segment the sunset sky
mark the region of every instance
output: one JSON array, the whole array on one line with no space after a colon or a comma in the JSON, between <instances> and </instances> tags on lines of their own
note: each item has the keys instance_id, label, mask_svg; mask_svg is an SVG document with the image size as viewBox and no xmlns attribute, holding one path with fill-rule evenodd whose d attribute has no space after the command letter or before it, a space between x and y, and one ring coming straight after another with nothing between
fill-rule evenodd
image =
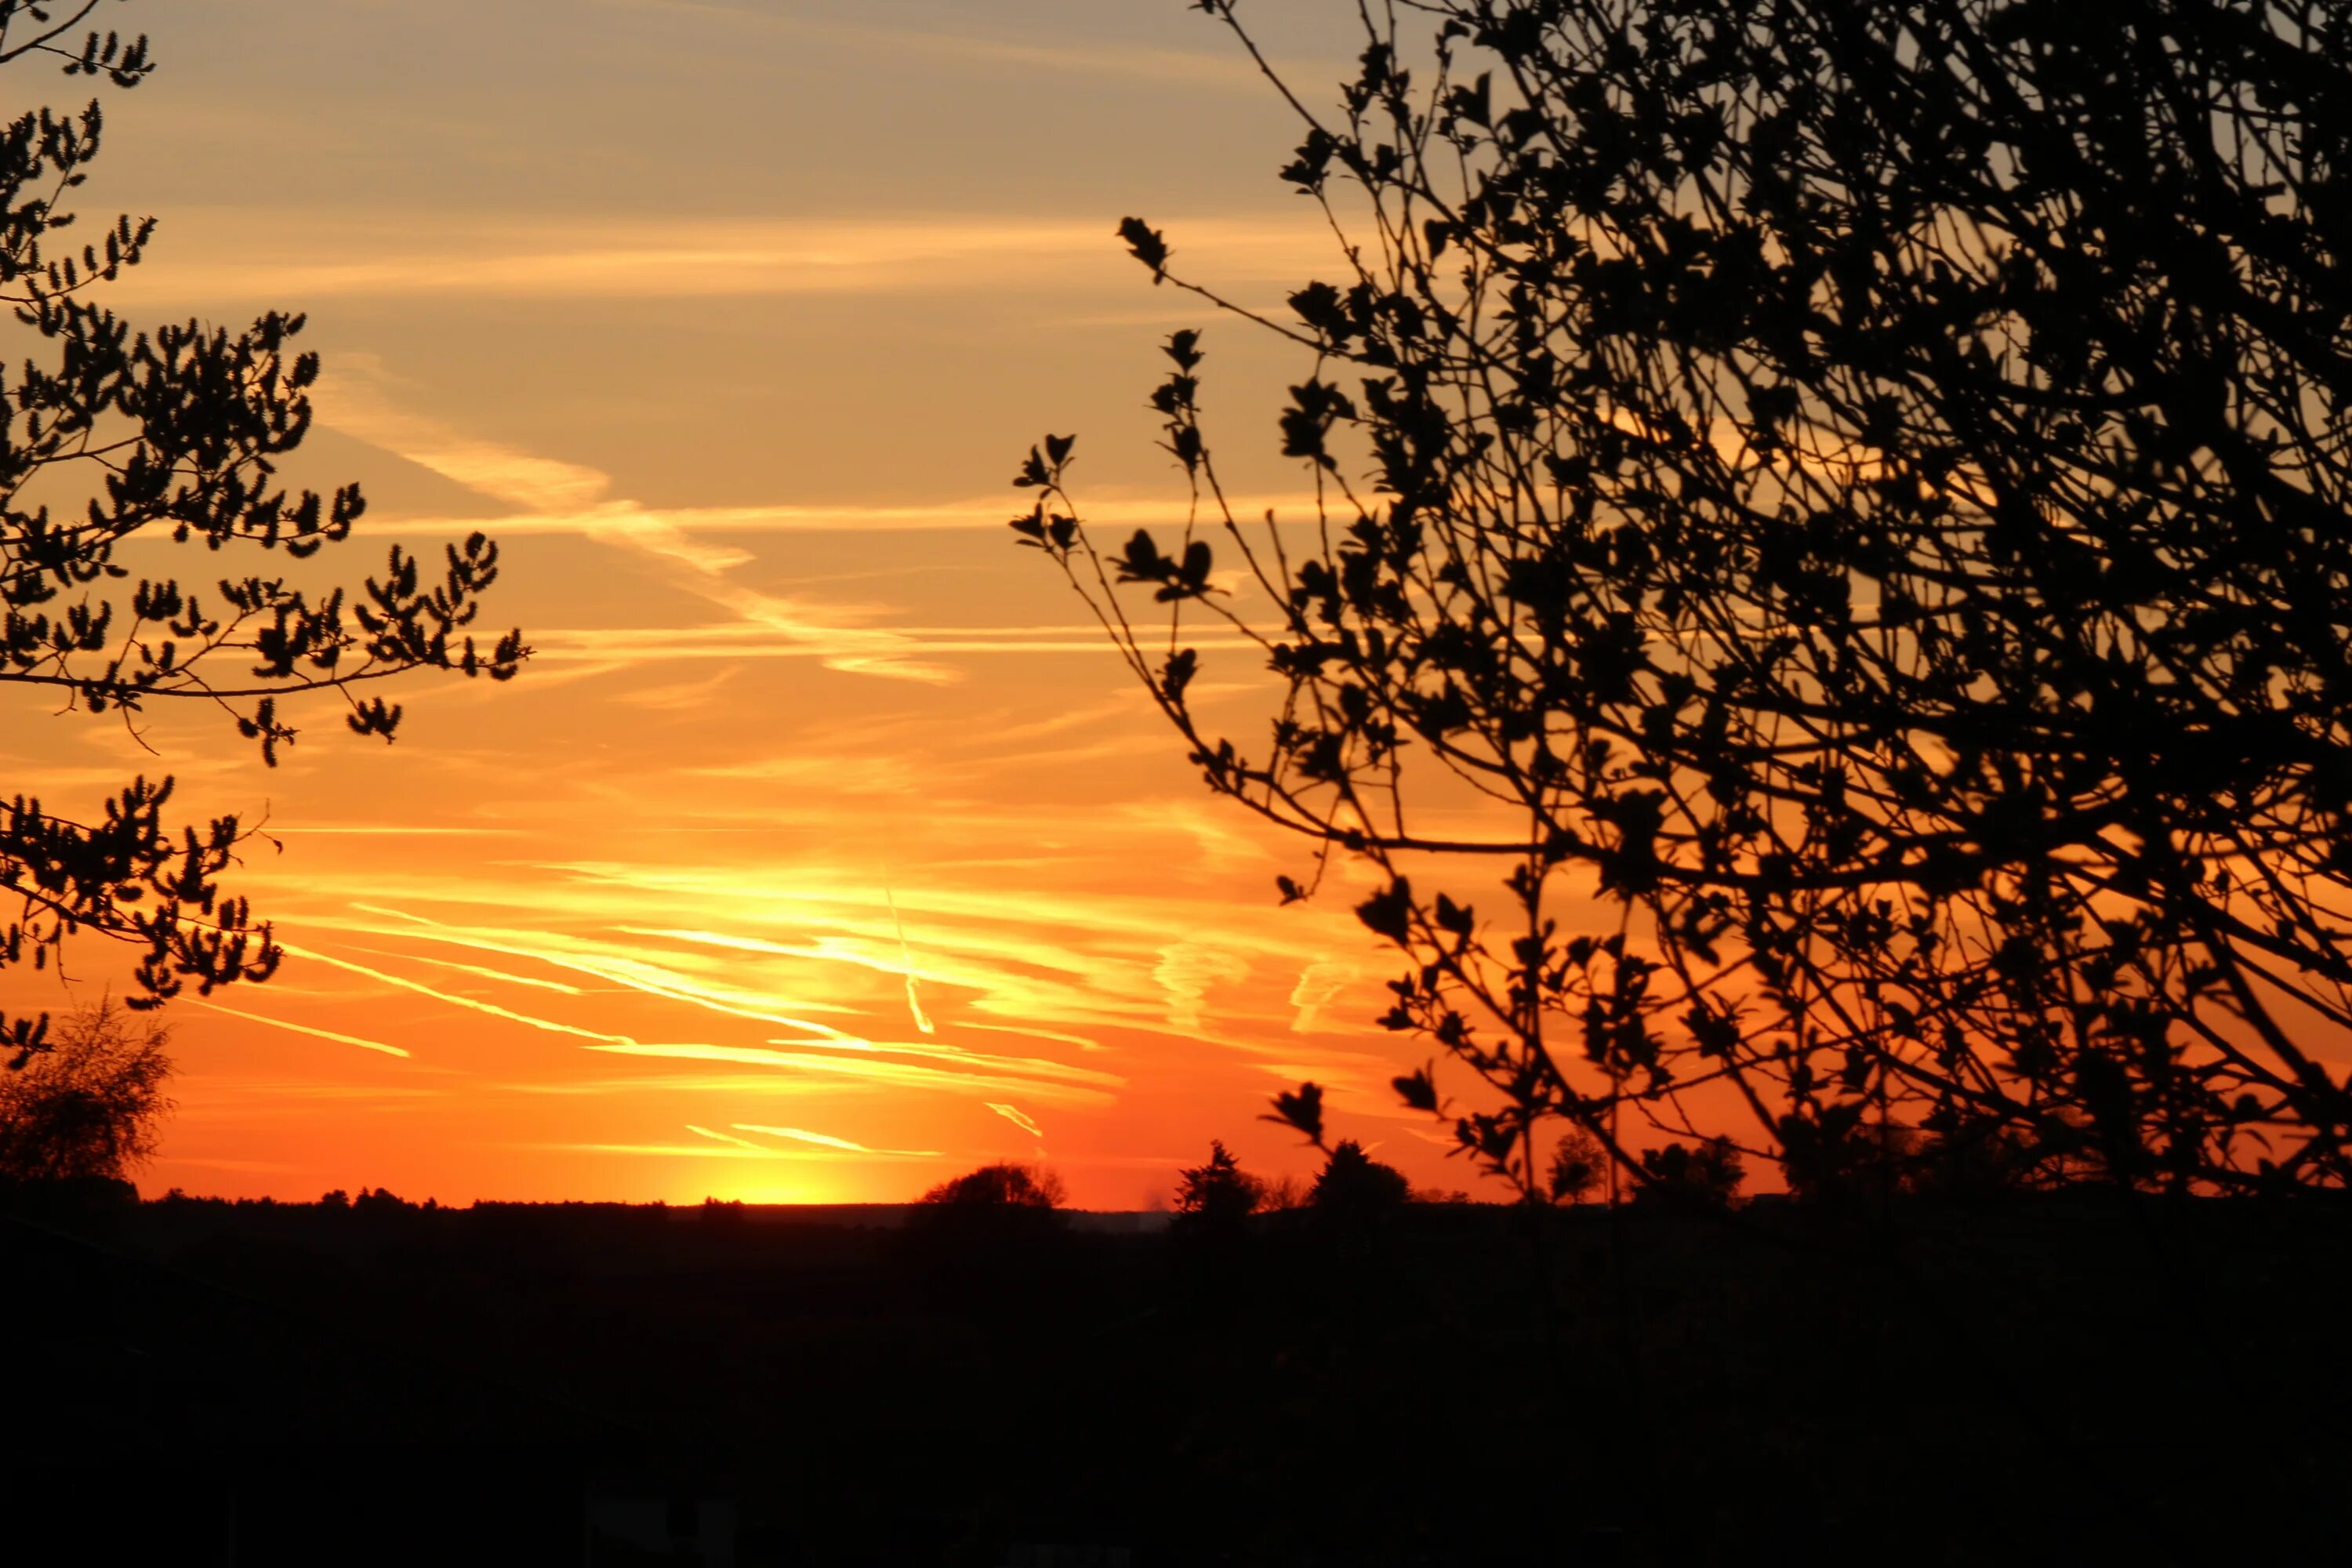
<instances>
[{"instance_id":1,"label":"sunset sky","mask_svg":"<svg viewBox=\"0 0 2352 1568\"><path fill-rule=\"evenodd\" d=\"M179 1108L143 1187L300 1198L361 1183L419 1199L899 1200L986 1158L1044 1158L1086 1207L1143 1205L1221 1135L1262 1172L1309 1170L1295 1137L1256 1121L1271 1091L1307 1076L1331 1086L1336 1123L1428 1184L1470 1179L1385 1086L1417 1056L1368 1024L1391 968L1331 888L1313 908L1277 909L1272 881L1306 859L1210 795L1056 574L1006 531L1016 459L1045 430L1079 432L1081 496L1118 525L1172 519L1182 497L1144 405L1170 329L1209 325L1207 402L1229 466L1259 505L1283 505L1305 481L1274 457L1273 416L1296 355L1151 285L1112 235L1129 212L1165 228L1191 270L1260 304L1331 268L1329 235L1275 176L1297 132L1223 33L1175 0L215 0L124 7L113 23L153 35L160 74L109 99L108 145L79 210L156 215L157 243L110 298L136 321L303 309L326 366L316 431L290 476L319 486L360 479L372 509L337 571L356 581L394 538L427 549L484 527L506 552L493 611L537 650L512 684L411 681L396 746L350 736L330 698L297 714L303 739L274 772L212 716L156 715L145 739L20 690L1 742L12 787L84 811L137 770L176 772L186 811L266 814L269 832L236 886L275 921L290 959L275 981L174 1005ZM1263 17L1275 54L1318 85L1338 79L1351 5L1291 0ZM11 1001L57 1008L97 999L110 956L83 942L72 987L12 971ZM1255 733L1251 660L1209 661L1207 711ZM70 104L79 85L18 66L15 89Z\"/></svg>"}]
</instances>

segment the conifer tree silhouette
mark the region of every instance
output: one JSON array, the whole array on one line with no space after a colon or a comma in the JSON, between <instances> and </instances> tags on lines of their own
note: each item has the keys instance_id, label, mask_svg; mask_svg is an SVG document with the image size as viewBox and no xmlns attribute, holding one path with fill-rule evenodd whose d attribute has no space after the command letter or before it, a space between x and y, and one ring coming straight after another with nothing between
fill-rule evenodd
<instances>
[{"instance_id":1,"label":"conifer tree silhouette","mask_svg":"<svg viewBox=\"0 0 2352 1568\"><path fill-rule=\"evenodd\" d=\"M1210 1157L1202 1166L1182 1169L1175 1205L1179 1225L1208 1231L1231 1230L1260 1208L1265 1199L1262 1184L1244 1170L1221 1141L1212 1141Z\"/></svg>"}]
</instances>

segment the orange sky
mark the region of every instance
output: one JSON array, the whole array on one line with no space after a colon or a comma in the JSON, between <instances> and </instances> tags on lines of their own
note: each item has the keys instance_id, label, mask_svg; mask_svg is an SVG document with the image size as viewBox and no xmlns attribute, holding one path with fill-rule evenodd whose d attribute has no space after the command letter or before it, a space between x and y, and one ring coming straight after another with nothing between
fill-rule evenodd
<instances>
[{"instance_id":1,"label":"orange sky","mask_svg":"<svg viewBox=\"0 0 2352 1568\"><path fill-rule=\"evenodd\" d=\"M1260 303L1329 268L1328 238L1273 177L1297 132L1221 33L1174 0L1008 0L985 7L903 0L215 1L200 9L140 5L162 73L109 103L108 146L80 210L156 214L158 243L112 298L134 319L304 308L328 369L298 479L364 482L373 510L337 570L355 579L392 537L426 547L480 524L506 547L498 616L524 626L538 657L510 686L410 683L399 744L358 742L323 701L274 773L209 719L160 715L145 736L183 780L186 808L265 814L283 852L259 846L238 888L276 921L290 958L277 981L175 1005L179 1108L145 1187L301 1198L364 1182L415 1198L897 1200L989 1157L1044 1157L1089 1207L1146 1204L1221 1135L1264 1172L1310 1169L1295 1139L1255 1120L1272 1089L1309 1075L1333 1087L1334 1124L1432 1184L1470 1177L1385 1087L1418 1054L1368 1025L1391 968L1331 889L1315 908L1277 910L1272 879L1306 858L1210 796L1050 567L1010 541L1014 461L1044 430L1081 432L1079 470L1103 520L1165 520L1181 498L1143 407L1166 331L1207 322L1126 258L1111 229L1130 211L1165 227L1192 268ZM121 728L20 694L0 744L11 783L65 810L156 765ZM1304 483L1274 460L1273 411L1304 366L1238 326L1212 326L1208 401L1233 472L1271 503ZM1350 6L1317 1L1270 13L1276 52L1327 81ZM110 956L84 943L72 988L12 973L11 1001L54 1007L95 999ZM1197 684L1239 733L1255 732L1249 660L1230 654Z\"/></svg>"}]
</instances>

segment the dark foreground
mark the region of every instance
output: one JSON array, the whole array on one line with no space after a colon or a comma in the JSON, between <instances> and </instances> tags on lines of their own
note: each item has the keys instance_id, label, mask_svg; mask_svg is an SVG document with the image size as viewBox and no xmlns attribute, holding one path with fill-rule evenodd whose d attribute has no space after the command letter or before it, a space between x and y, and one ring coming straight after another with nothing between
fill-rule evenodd
<instances>
[{"instance_id":1,"label":"dark foreground","mask_svg":"<svg viewBox=\"0 0 2352 1568\"><path fill-rule=\"evenodd\" d=\"M908 1230L895 1215L560 1205L424 1210L374 1199L351 1210L170 1202L0 1224L17 1439L5 1471L13 1561L281 1563L1129 1564L2300 1562L2343 1533L2352 1449L2352 1234L2341 1207L2126 1206L2077 1196L1831 1217L1760 1205L1731 1220L1679 1213L1558 1213L1542 1231L1511 1210L1433 1205L1355 1224L1284 1214L1228 1236L1121 1234L990 1222Z\"/></svg>"}]
</instances>

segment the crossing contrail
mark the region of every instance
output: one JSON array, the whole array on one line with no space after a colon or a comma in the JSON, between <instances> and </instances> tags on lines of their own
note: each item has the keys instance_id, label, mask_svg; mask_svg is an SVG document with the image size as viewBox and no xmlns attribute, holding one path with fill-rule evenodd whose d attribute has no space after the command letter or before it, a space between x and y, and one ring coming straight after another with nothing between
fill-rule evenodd
<instances>
[{"instance_id":1,"label":"crossing contrail","mask_svg":"<svg viewBox=\"0 0 2352 1568\"><path fill-rule=\"evenodd\" d=\"M889 907L901 952L907 998L913 1020L920 1033L929 1036L936 1033L934 1023L926 1013L920 1001L917 975L901 919L891 890L886 883L886 901Z\"/></svg>"}]
</instances>

